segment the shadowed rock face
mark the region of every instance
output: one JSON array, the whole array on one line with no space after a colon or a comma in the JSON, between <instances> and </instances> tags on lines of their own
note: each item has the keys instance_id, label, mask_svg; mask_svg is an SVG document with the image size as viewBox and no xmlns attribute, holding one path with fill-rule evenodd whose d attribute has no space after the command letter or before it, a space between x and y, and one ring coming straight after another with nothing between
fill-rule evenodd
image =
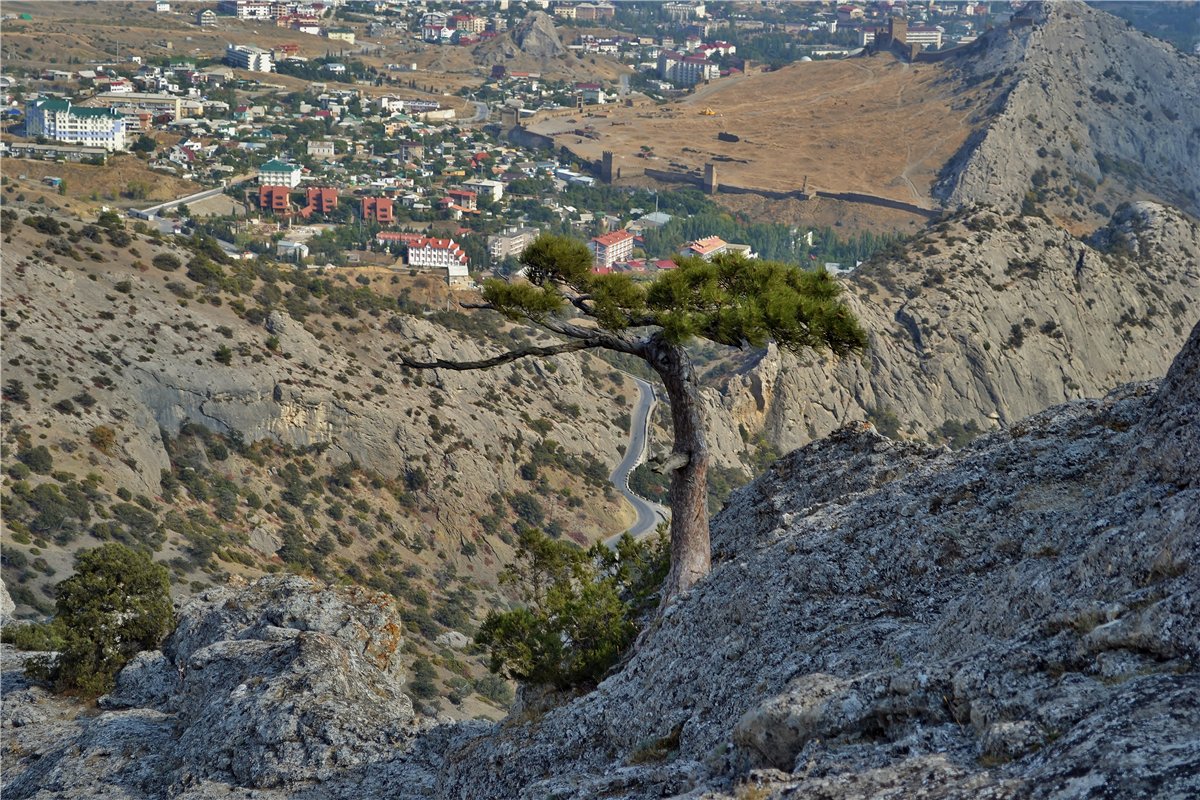
<instances>
[{"instance_id":1,"label":"shadowed rock face","mask_svg":"<svg viewBox=\"0 0 1200 800\"><path fill-rule=\"evenodd\" d=\"M716 564L710 576L670 608L635 658L593 692L537 717L421 728L399 687L398 626L391 600L369 592L324 589L300 578L272 577L245 588L212 590L190 602L162 652L144 653L124 671L99 716L88 717L19 678L5 655L6 797L227 798L253 789L255 798L559 798L739 797L752 785L771 795L809 797L1192 798L1200 791L1200 579L1200 325L1162 382L1125 385L1101 399L1070 402L1014 423L957 453L888 440L859 422L780 460L713 521Z\"/></svg>"}]
</instances>

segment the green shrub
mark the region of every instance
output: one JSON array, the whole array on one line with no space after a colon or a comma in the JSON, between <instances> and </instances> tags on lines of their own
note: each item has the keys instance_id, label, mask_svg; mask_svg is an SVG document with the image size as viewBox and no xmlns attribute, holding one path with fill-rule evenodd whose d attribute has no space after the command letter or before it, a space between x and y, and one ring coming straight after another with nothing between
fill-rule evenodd
<instances>
[{"instance_id":1,"label":"green shrub","mask_svg":"<svg viewBox=\"0 0 1200 800\"><path fill-rule=\"evenodd\" d=\"M167 568L152 562L147 555L119 544L111 543L76 554L76 574L58 584L55 623L62 632L63 641L57 656L31 660L27 668L33 676L51 680L58 692L72 691L87 696L96 696L110 690L117 673L138 652L156 647L173 626L174 621Z\"/></svg>"},{"instance_id":2,"label":"green shrub","mask_svg":"<svg viewBox=\"0 0 1200 800\"><path fill-rule=\"evenodd\" d=\"M47 474L53 469L53 458L47 447L43 445L25 449L18 453L18 460L25 464L31 471L40 474Z\"/></svg>"},{"instance_id":3,"label":"green shrub","mask_svg":"<svg viewBox=\"0 0 1200 800\"><path fill-rule=\"evenodd\" d=\"M600 543L586 552L565 541L554 540L536 529L526 528L519 534L517 562L503 570L501 583L515 585L525 606L511 611L490 613L476 636L476 642L489 649L489 669L520 681L563 689L594 685L624 655L638 631L638 619L653 606L668 565L668 549L665 535L639 542L626 535L621 539L615 551Z\"/></svg>"}]
</instances>

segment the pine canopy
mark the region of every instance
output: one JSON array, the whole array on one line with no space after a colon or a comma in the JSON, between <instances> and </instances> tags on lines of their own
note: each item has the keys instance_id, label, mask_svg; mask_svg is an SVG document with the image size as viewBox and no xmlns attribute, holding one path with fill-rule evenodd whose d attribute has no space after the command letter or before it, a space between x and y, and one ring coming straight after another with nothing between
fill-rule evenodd
<instances>
[{"instance_id":1,"label":"pine canopy","mask_svg":"<svg viewBox=\"0 0 1200 800\"><path fill-rule=\"evenodd\" d=\"M537 321L556 316L570 305L592 319L599 328L616 334L629 328L658 327L669 342L681 345L698 336L727 346L762 346L771 341L786 350L827 347L840 356L866 347L866 336L852 312L838 301L841 288L827 271L806 271L780 262L747 259L739 254L720 254L710 262L695 257L680 259L678 269L664 272L651 282L639 282L622 273L597 275L591 272L592 256L584 244L570 238L542 235L521 254L529 283L508 283L495 279L485 282L484 297L488 304L511 318Z\"/></svg>"}]
</instances>

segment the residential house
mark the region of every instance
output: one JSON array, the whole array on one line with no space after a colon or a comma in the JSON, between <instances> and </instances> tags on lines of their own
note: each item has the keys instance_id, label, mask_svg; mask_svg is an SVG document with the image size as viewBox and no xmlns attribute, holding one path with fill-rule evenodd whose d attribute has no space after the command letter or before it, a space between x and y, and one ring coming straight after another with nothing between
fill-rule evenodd
<instances>
[{"instance_id":1,"label":"residential house","mask_svg":"<svg viewBox=\"0 0 1200 800\"><path fill-rule=\"evenodd\" d=\"M335 142L331 140L309 140L306 145L307 154L311 157L321 159L330 159L336 156Z\"/></svg>"},{"instance_id":2,"label":"residential house","mask_svg":"<svg viewBox=\"0 0 1200 800\"><path fill-rule=\"evenodd\" d=\"M451 189L447 193L449 199L456 205L465 210L477 210L477 198L478 196L476 192L463 189Z\"/></svg>"},{"instance_id":3,"label":"residential house","mask_svg":"<svg viewBox=\"0 0 1200 800\"><path fill-rule=\"evenodd\" d=\"M300 215L306 219L315 213L327 215L335 211L338 203L338 190L333 187L314 187L305 188L306 205L300 209Z\"/></svg>"},{"instance_id":4,"label":"residential house","mask_svg":"<svg viewBox=\"0 0 1200 800\"><path fill-rule=\"evenodd\" d=\"M213 10L205 8L195 13L195 25L202 27L215 27L217 24L217 15Z\"/></svg>"},{"instance_id":5,"label":"residential house","mask_svg":"<svg viewBox=\"0 0 1200 800\"><path fill-rule=\"evenodd\" d=\"M287 186L265 184L259 186L258 205L261 210L279 214L290 212L290 192Z\"/></svg>"}]
</instances>

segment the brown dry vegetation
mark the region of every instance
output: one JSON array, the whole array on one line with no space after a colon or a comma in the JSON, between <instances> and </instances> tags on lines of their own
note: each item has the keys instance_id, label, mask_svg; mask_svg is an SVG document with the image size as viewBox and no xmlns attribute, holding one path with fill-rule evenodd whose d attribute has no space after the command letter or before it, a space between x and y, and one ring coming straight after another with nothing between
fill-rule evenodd
<instances>
[{"instance_id":1,"label":"brown dry vegetation","mask_svg":"<svg viewBox=\"0 0 1200 800\"><path fill-rule=\"evenodd\" d=\"M203 187L196 183L173 176L150 170L143 161L133 156L113 156L106 166L6 158L3 164L3 174L20 190L42 190L52 193L56 191L41 184L43 178L51 176L62 178L66 187L65 198L83 202L104 201L109 205L130 206L144 206L201 191ZM144 187L145 195L139 199L125 198L120 195L135 186Z\"/></svg>"},{"instance_id":2,"label":"brown dry vegetation","mask_svg":"<svg viewBox=\"0 0 1200 800\"><path fill-rule=\"evenodd\" d=\"M885 54L869 58L793 64L780 70L725 79L700 88L686 98L657 107L612 108L574 124L564 117L531 126L534 131L555 135L557 143L588 159L598 159L603 150L613 150L626 177L645 168L672 169L672 162L697 171L716 157L721 184L780 191L799 190L807 176L809 189L862 192L933 208L936 204L929 194L938 172L971 133L974 120L986 101L984 90L964 88L948 66L940 64L906 65ZM598 139L581 138L569 132L581 124L594 125ZM634 157L643 145L653 147L654 160ZM736 144L717 140L722 130L742 137ZM700 111L711 107L718 115L705 117Z\"/></svg>"}]
</instances>

